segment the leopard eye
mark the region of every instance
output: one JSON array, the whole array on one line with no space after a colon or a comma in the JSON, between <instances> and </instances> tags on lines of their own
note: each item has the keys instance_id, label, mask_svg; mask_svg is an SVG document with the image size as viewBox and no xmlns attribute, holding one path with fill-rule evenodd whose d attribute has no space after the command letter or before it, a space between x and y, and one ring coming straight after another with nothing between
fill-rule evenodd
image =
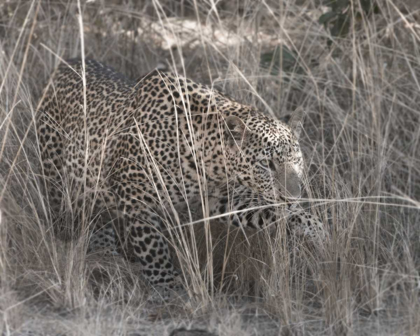
<instances>
[{"instance_id":1,"label":"leopard eye","mask_svg":"<svg viewBox=\"0 0 420 336\"><path fill-rule=\"evenodd\" d=\"M259 161L259 165L266 169L269 169L269 161L266 159L262 159L264 160Z\"/></svg>"}]
</instances>

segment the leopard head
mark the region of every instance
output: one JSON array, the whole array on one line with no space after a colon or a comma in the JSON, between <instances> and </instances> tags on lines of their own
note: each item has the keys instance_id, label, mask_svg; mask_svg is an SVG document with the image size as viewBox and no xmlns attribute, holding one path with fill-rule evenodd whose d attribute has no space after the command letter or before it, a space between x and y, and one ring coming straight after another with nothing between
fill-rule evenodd
<instances>
[{"instance_id":1,"label":"leopard head","mask_svg":"<svg viewBox=\"0 0 420 336\"><path fill-rule=\"evenodd\" d=\"M246 120L238 116L231 115L225 119L225 146L228 158L229 171L230 175L241 184L245 185L266 198L273 199L282 199L299 198L301 194L301 181L303 173L303 159L299 143L300 123L297 118L293 118L288 125L262 115L249 115Z\"/></svg>"}]
</instances>

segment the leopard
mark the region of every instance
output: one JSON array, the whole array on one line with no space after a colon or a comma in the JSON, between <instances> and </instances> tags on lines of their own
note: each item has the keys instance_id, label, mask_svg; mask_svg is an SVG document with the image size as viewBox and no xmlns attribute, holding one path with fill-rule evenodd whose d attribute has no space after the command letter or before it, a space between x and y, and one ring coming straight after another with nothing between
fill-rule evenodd
<instances>
[{"instance_id":1,"label":"leopard","mask_svg":"<svg viewBox=\"0 0 420 336\"><path fill-rule=\"evenodd\" d=\"M302 194L304 163L299 137L302 126L301 117L294 116L286 123L250 105L242 104L213 87L197 83L176 73L155 69L134 81L96 60L79 58L60 62L45 89L37 114L36 126L43 172L49 205L58 218L63 210L63 199L70 199L77 209L100 211L106 209L120 219L117 224L93 225L88 252L107 247L114 254L123 253L140 264L143 276L152 286L166 290L177 286L179 273L174 266L165 232L177 225L190 223L194 219L179 214L192 203L206 210L200 216L245 229L258 230L275 227L284 222L287 234L296 234L317 244L326 239L327 232L319 218L301 207L298 201Z\"/></svg>"}]
</instances>

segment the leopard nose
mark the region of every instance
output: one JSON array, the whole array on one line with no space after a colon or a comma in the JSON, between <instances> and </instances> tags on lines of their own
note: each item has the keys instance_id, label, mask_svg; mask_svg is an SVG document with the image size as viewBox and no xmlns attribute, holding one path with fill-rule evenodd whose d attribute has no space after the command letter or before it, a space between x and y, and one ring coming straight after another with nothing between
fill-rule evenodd
<instances>
[{"instance_id":1,"label":"leopard nose","mask_svg":"<svg viewBox=\"0 0 420 336\"><path fill-rule=\"evenodd\" d=\"M280 180L286 197L300 198L301 194L301 188L300 179L298 175L293 168L286 168L286 169L283 176Z\"/></svg>"},{"instance_id":2,"label":"leopard nose","mask_svg":"<svg viewBox=\"0 0 420 336\"><path fill-rule=\"evenodd\" d=\"M286 193L288 197L299 198L301 195L301 187L299 181L286 181Z\"/></svg>"}]
</instances>

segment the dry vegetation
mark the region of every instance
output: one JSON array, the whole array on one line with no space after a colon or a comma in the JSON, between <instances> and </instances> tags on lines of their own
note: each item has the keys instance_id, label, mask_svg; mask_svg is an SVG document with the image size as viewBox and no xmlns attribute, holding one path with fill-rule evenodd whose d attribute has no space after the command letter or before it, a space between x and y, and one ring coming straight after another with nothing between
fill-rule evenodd
<instances>
[{"instance_id":1,"label":"dry vegetation","mask_svg":"<svg viewBox=\"0 0 420 336\"><path fill-rule=\"evenodd\" d=\"M4 335L31 334L72 335L168 335L177 327L205 329L219 335L346 335L420 335L420 329L420 58L420 6L414 1L380 0L381 14L352 22L349 34L327 45L328 33L317 21L323 9L316 0L253 1L249 0L214 1L210 0L80 1L81 17L77 1L56 1L2 0L0 6L0 331ZM283 119L299 107L307 112L302 142L307 164L306 201L327 226L332 238L319 253L288 243L281 230L274 234L246 232L221 227L216 223L195 224L189 242L176 244L180 264L190 285L190 300L178 299L169 304L153 305L144 300L145 289L135 265L118 258L112 259L85 255L86 235L65 241L57 239L44 193L36 135L33 128L36 108L50 74L61 58L80 57L82 44L86 56L105 62L133 79L148 72L160 63L195 80L216 86L241 102L255 105ZM278 45L286 46L296 57L283 63L282 72L260 67L261 56L271 52Z\"/></svg>"}]
</instances>

